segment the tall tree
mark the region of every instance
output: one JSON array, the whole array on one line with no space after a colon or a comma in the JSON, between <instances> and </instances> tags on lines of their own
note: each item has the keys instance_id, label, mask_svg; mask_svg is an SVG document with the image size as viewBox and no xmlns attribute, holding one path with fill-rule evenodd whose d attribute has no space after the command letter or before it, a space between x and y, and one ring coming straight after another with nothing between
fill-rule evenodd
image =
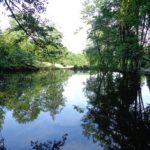
<instances>
[{"instance_id":1,"label":"tall tree","mask_svg":"<svg viewBox=\"0 0 150 150\"><path fill-rule=\"evenodd\" d=\"M99 56L99 65L105 68L114 69L115 67L120 69L127 70L135 70L140 69L141 65L142 58L144 51L145 47L149 46L148 38L150 30L150 2L147 0L139 1L141 0L105 0L107 1L99 0L85 0L85 8L83 12L83 17L87 23L91 25L89 34L89 38L93 41L93 47L98 50Z\"/></svg>"}]
</instances>

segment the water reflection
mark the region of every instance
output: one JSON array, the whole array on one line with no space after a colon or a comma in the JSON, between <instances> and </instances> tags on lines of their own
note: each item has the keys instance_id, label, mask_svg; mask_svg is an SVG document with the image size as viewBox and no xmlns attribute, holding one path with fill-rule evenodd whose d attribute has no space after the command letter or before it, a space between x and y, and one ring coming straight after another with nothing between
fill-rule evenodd
<instances>
[{"instance_id":1,"label":"water reflection","mask_svg":"<svg viewBox=\"0 0 150 150\"><path fill-rule=\"evenodd\" d=\"M28 150L32 148L45 148L45 146L52 149L54 144L56 150L62 149L69 150L81 150L85 149L88 150L95 149L93 150L104 149L91 141L91 138L87 139L85 136L92 137L94 141L103 145L105 149L126 149L141 149L145 150L149 148L150 123L149 120L150 106L144 107L141 92L141 83L140 76L136 75L104 73L100 73L96 76L91 76L83 74L75 74L72 76L73 72L65 72L61 71L49 72L43 72L28 74L0 74L0 126L3 136L0 137L0 149L5 149L9 150L13 149L18 150ZM82 90L86 87L86 95L88 98L88 109L86 109L87 103L87 99ZM70 137L60 139L60 138L64 133L68 133ZM31 147L30 144L31 140L33 141ZM149 83L148 77L146 85ZM145 98L150 98L147 94ZM87 83L83 84L84 83L88 79ZM82 133L84 129L84 136ZM65 144L66 140L67 139L67 144ZM149 92L146 86L147 92ZM82 122L82 128L80 125Z\"/></svg>"},{"instance_id":2,"label":"water reflection","mask_svg":"<svg viewBox=\"0 0 150 150\"><path fill-rule=\"evenodd\" d=\"M149 105L144 108L142 96L141 91L141 82L140 75L134 74L115 74L110 72L108 73L100 73L96 76L91 76L87 83L85 93L89 100L88 111L84 116L82 122L82 126L84 130L84 135L89 136L87 137L92 137L94 142L98 142L107 150L149 150L150 148L150 137L149 139L150 131L150 107Z\"/></svg>"},{"instance_id":3,"label":"water reflection","mask_svg":"<svg viewBox=\"0 0 150 150\"><path fill-rule=\"evenodd\" d=\"M149 86L149 91L150 89L150 76L148 76L146 77L147 83L148 88Z\"/></svg>"},{"instance_id":4,"label":"water reflection","mask_svg":"<svg viewBox=\"0 0 150 150\"><path fill-rule=\"evenodd\" d=\"M63 135L61 140L57 141L53 140L55 141L51 141L49 140L43 143L38 142L40 141L34 141L36 142L31 141L31 146L33 150L62 150L60 149L64 146L67 139L68 134L64 134L66 135Z\"/></svg>"},{"instance_id":5,"label":"water reflection","mask_svg":"<svg viewBox=\"0 0 150 150\"><path fill-rule=\"evenodd\" d=\"M1 74L0 77L0 127L2 127L3 122L5 114L5 109L11 110L12 111L15 118L19 123L25 123L31 121L32 121L37 118L40 112L41 111L45 112L49 112L53 119L60 111L61 111L65 104L65 98L62 93L63 93L64 89L64 81L66 81L71 74L71 72L63 72L59 71L55 72L46 72L41 72L29 74Z\"/></svg>"},{"instance_id":6,"label":"water reflection","mask_svg":"<svg viewBox=\"0 0 150 150\"><path fill-rule=\"evenodd\" d=\"M2 136L1 129L0 130L0 150L6 150L5 144L4 141L4 137Z\"/></svg>"},{"instance_id":7,"label":"water reflection","mask_svg":"<svg viewBox=\"0 0 150 150\"><path fill-rule=\"evenodd\" d=\"M43 143L38 141L39 140L35 141L31 141L31 148L34 150L61 150L64 145L65 145L67 138L68 134L64 134L62 137L62 139L57 141L55 140L51 141L53 140L48 140L44 142ZM7 150L7 148L5 146L5 141L1 133L0 140L0 150Z\"/></svg>"}]
</instances>

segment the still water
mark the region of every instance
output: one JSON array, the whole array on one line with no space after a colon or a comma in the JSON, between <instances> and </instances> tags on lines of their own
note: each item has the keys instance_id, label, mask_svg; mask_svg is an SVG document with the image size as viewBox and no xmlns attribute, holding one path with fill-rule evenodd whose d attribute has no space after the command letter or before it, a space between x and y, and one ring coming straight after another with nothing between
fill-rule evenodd
<instances>
[{"instance_id":1,"label":"still water","mask_svg":"<svg viewBox=\"0 0 150 150\"><path fill-rule=\"evenodd\" d=\"M150 149L150 88L150 77L135 75L125 75L114 73L101 73L94 75L90 75L87 73L75 73L71 71L54 71L56 72L40 71L42 72L30 73L0 74L0 136L0 150L21 150L42 149L42 150L49 149L59 150L59 148L63 150L115 150L123 149L146 150Z\"/></svg>"}]
</instances>

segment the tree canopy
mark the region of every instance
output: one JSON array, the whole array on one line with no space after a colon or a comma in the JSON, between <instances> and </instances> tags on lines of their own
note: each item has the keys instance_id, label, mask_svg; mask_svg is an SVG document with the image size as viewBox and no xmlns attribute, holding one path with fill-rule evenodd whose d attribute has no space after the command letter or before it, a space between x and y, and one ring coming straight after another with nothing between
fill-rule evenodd
<instances>
[{"instance_id":1,"label":"tree canopy","mask_svg":"<svg viewBox=\"0 0 150 150\"><path fill-rule=\"evenodd\" d=\"M47 22L47 25L42 27L42 26L37 28L39 33L38 38L35 32L34 36L39 44L35 43L35 41L28 37L26 35L16 22L15 23L14 19L10 21L11 26L6 30L1 32L0 37L0 67L3 68L25 68L31 66L34 62L35 60L42 61L48 61L52 63L54 63L60 59L62 59L66 54L67 50L63 45L61 40L62 38L62 33L58 31L54 24L50 22Z\"/></svg>"},{"instance_id":2,"label":"tree canopy","mask_svg":"<svg viewBox=\"0 0 150 150\"><path fill-rule=\"evenodd\" d=\"M45 12L46 8L46 4L48 3L48 0L16 0L1 0L0 2L4 8L5 10L10 12L12 18L13 17L15 19L19 26L26 34L27 35L33 38L32 32L34 32L35 27L32 25L35 25L41 22L40 14ZM15 14L19 14L19 18L17 15ZM29 26L28 27L28 28L25 27Z\"/></svg>"},{"instance_id":3,"label":"tree canopy","mask_svg":"<svg viewBox=\"0 0 150 150\"><path fill-rule=\"evenodd\" d=\"M91 47L87 52L93 54L98 57L98 63L100 67L104 68L115 69L113 68L120 69L129 71L136 70L140 69L143 59L144 54L145 56L145 49L149 49L149 45L150 19L150 2L147 0L104 0L85 0L83 14L83 18L87 23L90 27L89 34L89 38L92 42ZM149 53L146 53L147 57L150 57ZM96 49L95 54L93 53L93 49ZM92 57L94 55L88 55Z\"/></svg>"}]
</instances>

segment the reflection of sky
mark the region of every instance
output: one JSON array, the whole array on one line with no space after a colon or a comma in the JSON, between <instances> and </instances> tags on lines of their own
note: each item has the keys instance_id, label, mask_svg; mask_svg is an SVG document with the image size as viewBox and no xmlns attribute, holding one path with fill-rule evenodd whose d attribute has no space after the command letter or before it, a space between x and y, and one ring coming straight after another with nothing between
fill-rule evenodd
<instances>
[{"instance_id":1,"label":"reflection of sky","mask_svg":"<svg viewBox=\"0 0 150 150\"><path fill-rule=\"evenodd\" d=\"M146 77L142 83L142 94L144 105L145 106L147 106L147 104L150 104L150 90L147 85L146 81Z\"/></svg>"},{"instance_id":2,"label":"reflection of sky","mask_svg":"<svg viewBox=\"0 0 150 150\"><path fill-rule=\"evenodd\" d=\"M82 135L83 130L80 125L81 123L81 119L83 114L81 114L75 110L73 106L76 105L82 107L80 108L85 108L87 99L84 95L83 89L84 87L83 81L84 83L88 79L89 75L82 75L76 74L69 78L69 79L63 93L67 100L66 105L66 106L61 112L61 113L55 116L55 120L53 120L50 116L49 112L43 112L39 115L37 119L32 122L31 122L24 124L18 124L14 118L12 116L12 112L8 111L6 114L4 123L2 133L5 139L5 145L7 148L7 150L29 150L30 146L30 142L31 140L35 141L38 140L42 141L53 140L60 140L62 136L66 133L70 134L69 135L65 145L63 149L68 150L84 150L82 149L89 150L98 150L103 149L94 144L93 143L93 142ZM143 99L145 104L149 102L149 99L150 95L148 87L146 85L146 81L144 81L144 83L142 87L142 91Z\"/></svg>"},{"instance_id":3,"label":"reflection of sky","mask_svg":"<svg viewBox=\"0 0 150 150\"><path fill-rule=\"evenodd\" d=\"M68 133L68 138L64 147L65 150L84 150L82 149L90 150L92 149L97 150L101 148L96 145L97 144L93 144L92 140L90 140L82 135L82 127L80 126L81 122L80 120L81 120L83 114L81 114L75 110L74 109L73 105L84 107L86 106L86 99L83 92L83 86L84 88L83 82L85 82L88 77L88 75L73 75L68 81L68 83L65 88L64 95L67 99L66 106L61 112L61 113L55 116L55 120L53 120L50 116L49 112L44 113L44 112L41 113L37 119L32 122L31 122L24 124L18 124L12 116L12 112L7 112L5 117L5 121L3 127L2 135L4 136L5 140L5 144L8 150L29 150L30 146L30 142L31 140L35 141L38 140L42 141L53 140L60 140L62 136L66 133Z\"/></svg>"},{"instance_id":4,"label":"reflection of sky","mask_svg":"<svg viewBox=\"0 0 150 150\"><path fill-rule=\"evenodd\" d=\"M84 95L84 91L83 93L84 84L82 83L85 83L89 76L90 75L79 75L77 74L73 76L68 80L68 83L66 87L65 86L64 96L67 97L68 101L67 104L72 105L80 105L82 106L86 104L86 100L87 100L85 96Z\"/></svg>"}]
</instances>

